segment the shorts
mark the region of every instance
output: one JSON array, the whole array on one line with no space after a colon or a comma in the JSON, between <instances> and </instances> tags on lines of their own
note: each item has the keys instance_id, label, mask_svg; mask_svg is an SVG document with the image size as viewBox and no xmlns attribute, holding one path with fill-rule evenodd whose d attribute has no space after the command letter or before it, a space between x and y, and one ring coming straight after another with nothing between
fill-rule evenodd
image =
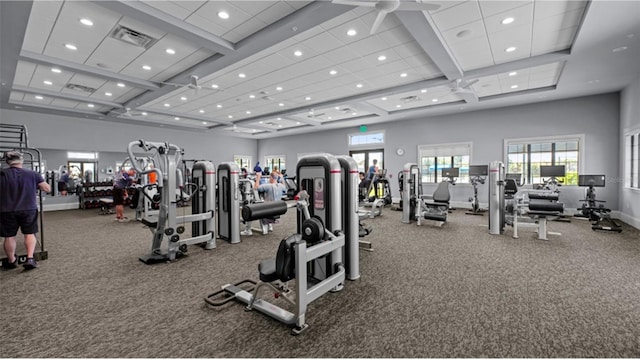
<instances>
[{"instance_id":1,"label":"shorts","mask_svg":"<svg viewBox=\"0 0 640 359\"><path fill-rule=\"evenodd\" d=\"M12 237L16 236L19 228L23 234L34 234L38 232L38 213L37 208L33 210L6 212L0 213L0 237Z\"/></svg>"},{"instance_id":2,"label":"shorts","mask_svg":"<svg viewBox=\"0 0 640 359\"><path fill-rule=\"evenodd\" d=\"M125 190L127 189L122 188L118 188L114 187L112 192L113 200L113 204L116 205L124 205L124 198Z\"/></svg>"},{"instance_id":3,"label":"shorts","mask_svg":"<svg viewBox=\"0 0 640 359\"><path fill-rule=\"evenodd\" d=\"M67 183L65 182L58 182L57 185L58 192L68 191L67 190Z\"/></svg>"}]
</instances>

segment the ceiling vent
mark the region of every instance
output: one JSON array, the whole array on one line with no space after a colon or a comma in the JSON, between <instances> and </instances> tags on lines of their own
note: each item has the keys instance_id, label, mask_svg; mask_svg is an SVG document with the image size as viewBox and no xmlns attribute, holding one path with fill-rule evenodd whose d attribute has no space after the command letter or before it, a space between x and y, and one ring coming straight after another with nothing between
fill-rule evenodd
<instances>
[{"instance_id":1,"label":"ceiling vent","mask_svg":"<svg viewBox=\"0 0 640 359\"><path fill-rule=\"evenodd\" d=\"M404 103L408 103L422 100L419 97L414 95L415 96L410 96L399 99Z\"/></svg>"},{"instance_id":2,"label":"ceiling vent","mask_svg":"<svg viewBox=\"0 0 640 359\"><path fill-rule=\"evenodd\" d=\"M80 92L87 93L91 94L96 91L96 89L81 85L70 83L66 85L65 88Z\"/></svg>"},{"instance_id":3,"label":"ceiling vent","mask_svg":"<svg viewBox=\"0 0 640 359\"><path fill-rule=\"evenodd\" d=\"M153 45L157 40L147 35L121 25L117 25L111 33L110 35L111 37L129 44L147 49Z\"/></svg>"}]
</instances>

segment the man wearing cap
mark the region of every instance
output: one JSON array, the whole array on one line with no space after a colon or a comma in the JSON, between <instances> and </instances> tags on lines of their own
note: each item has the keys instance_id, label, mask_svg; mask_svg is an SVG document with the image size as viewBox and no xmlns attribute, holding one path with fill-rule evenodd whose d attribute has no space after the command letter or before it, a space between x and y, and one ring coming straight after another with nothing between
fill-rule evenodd
<instances>
[{"instance_id":1,"label":"man wearing cap","mask_svg":"<svg viewBox=\"0 0 640 359\"><path fill-rule=\"evenodd\" d=\"M23 234L27 253L27 260L23 265L26 270L37 268L37 263L34 257L36 242L38 211L36 195L38 189L47 192L51 191L50 185L45 181L40 173L32 170L23 168L23 157L21 153L16 151L6 152L6 162L10 167L0 171L0 224L0 236L5 237L4 244L4 250L7 256L6 260L1 266L5 269L13 269L17 267L17 258L15 254L16 246L16 236L19 228Z\"/></svg>"}]
</instances>

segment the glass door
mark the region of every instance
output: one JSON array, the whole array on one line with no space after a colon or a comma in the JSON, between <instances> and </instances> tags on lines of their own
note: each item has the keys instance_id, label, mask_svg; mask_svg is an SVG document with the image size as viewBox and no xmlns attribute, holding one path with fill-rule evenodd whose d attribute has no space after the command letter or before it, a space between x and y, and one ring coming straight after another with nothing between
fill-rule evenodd
<instances>
[{"instance_id":1,"label":"glass door","mask_svg":"<svg viewBox=\"0 0 640 359\"><path fill-rule=\"evenodd\" d=\"M373 159L377 160L377 165L381 173L384 166L384 150L380 149L375 150L364 150L350 151L350 155L356 162L358 166L358 171L366 174L369 168L369 167L373 165Z\"/></svg>"}]
</instances>

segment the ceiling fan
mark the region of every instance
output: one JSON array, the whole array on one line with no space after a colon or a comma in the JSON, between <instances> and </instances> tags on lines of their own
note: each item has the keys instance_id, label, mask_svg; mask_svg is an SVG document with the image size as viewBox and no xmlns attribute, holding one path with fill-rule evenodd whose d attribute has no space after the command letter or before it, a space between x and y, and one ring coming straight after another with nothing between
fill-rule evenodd
<instances>
[{"instance_id":1,"label":"ceiling fan","mask_svg":"<svg viewBox=\"0 0 640 359\"><path fill-rule=\"evenodd\" d=\"M111 112L115 114L119 117L121 116L131 118L147 116L147 112L132 111L132 109L128 107L122 109L111 111Z\"/></svg>"},{"instance_id":2,"label":"ceiling fan","mask_svg":"<svg viewBox=\"0 0 640 359\"><path fill-rule=\"evenodd\" d=\"M463 98L467 102L478 102L478 97L474 90L470 87L479 81L479 79L475 79L469 81L461 79L456 79L455 81L451 82L450 87L452 93L456 94Z\"/></svg>"},{"instance_id":3,"label":"ceiling fan","mask_svg":"<svg viewBox=\"0 0 640 359\"><path fill-rule=\"evenodd\" d=\"M189 79L189 83L185 84L172 83L168 82L160 82L163 84L172 86L176 87L180 87L189 89L194 90L195 94L197 95L199 90L219 91L223 91L216 86L216 87L202 87L199 81L199 77L196 75L190 75Z\"/></svg>"},{"instance_id":4,"label":"ceiling fan","mask_svg":"<svg viewBox=\"0 0 640 359\"><path fill-rule=\"evenodd\" d=\"M441 5L416 2L411 1L391 0L367 1L343 0L332 0L332 2L336 4L358 6L375 8L378 13L376 18L370 30L370 34L374 34L382 23L387 14L396 11L431 11L439 9Z\"/></svg>"}]
</instances>

